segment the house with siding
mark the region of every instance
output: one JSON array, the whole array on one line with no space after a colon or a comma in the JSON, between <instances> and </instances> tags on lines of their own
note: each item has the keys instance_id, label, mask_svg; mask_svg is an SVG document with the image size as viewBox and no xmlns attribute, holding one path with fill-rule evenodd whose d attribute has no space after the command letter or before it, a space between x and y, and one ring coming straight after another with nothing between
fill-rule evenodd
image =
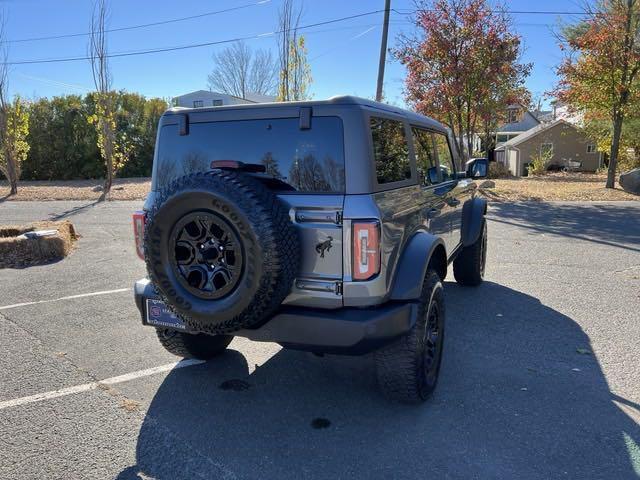
<instances>
[{"instance_id":1,"label":"house with siding","mask_svg":"<svg viewBox=\"0 0 640 480\"><path fill-rule=\"evenodd\" d=\"M204 90L195 91L172 98L172 102L173 106L193 108L242 104L259 103L275 102L277 97L252 93L247 93L244 99L242 98L227 94Z\"/></svg>"},{"instance_id":2,"label":"house with siding","mask_svg":"<svg viewBox=\"0 0 640 480\"><path fill-rule=\"evenodd\" d=\"M523 106L518 104L508 105L506 113L506 121L503 125L499 126L496 132L496 145L499 145L510 140L527 131L538 126L541 123L535 115Z\"/></svg>"},{"instance_id":3,"label":"house with siding","mask_svg":"<svg viewBox=\"0 0 640 480\"><path fill-rule=\"evenodd\" d=\"M495 160L505 165L514 176L526 176L528 167L534 156L547 152L550 156L548 166L552 168L567 168L582 171L596 171L602 164L602 159L600 154L597 150L596 144L574 125L563 119L559 119L548 123L542 123L512 138L498 146L495 151Z\"/></svg>"},{"instance_id":4,"label":"house with siding","mask_svg":"<svg viewBox=\"0 0 640 480\"><path fill-rule=\"evenodd\" d=\"M505 123L497 127L497 131L492 134L495 140L495 145L498 146L507 141L539 125L541 121L535 114L531 112L522 105L518 104L513 104L506 107L505 118ZM473 151L485 151L485 147L483 143L483 138L479 134L474 135Z\"/></svg>"}]
</instances>

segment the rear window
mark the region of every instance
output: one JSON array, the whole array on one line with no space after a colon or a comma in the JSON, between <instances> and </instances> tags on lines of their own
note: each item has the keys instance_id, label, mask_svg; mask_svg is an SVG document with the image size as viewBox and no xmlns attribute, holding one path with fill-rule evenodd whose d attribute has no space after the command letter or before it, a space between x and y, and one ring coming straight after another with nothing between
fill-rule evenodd
<instances>
[{"instance_id":1,"label":"rear window","mask_svg":"<svg viewBox=\"0 0 640 480\"><path fill-rule=\"evenodd\" d=\"M298 192L343 193L345 184L342 120L337 117L312 117L311 129L303 130L299 129L299 117L278 119L229 121L189 124L189 135L179 136L179 125L165 125L161 130L154 168L156 185L163 186L175 179L188 174L210 170L211 162L217 160L233 160L247 163L264 165L267 174L287 184Z\"/></svg>"},{"instance_id":2,"label":"rear window","mask_svg":"<svg viewBox=\"0 0 640 480\"><path fill-rule=\"evenodd\" d=\"M379 184L401 181L411 178L411 173L408 144L405 134L405 128L403 123L399 121L375 117L371 117L370 124L373 142L373 150L375 161L377 180Z\"/></svg>"}]
</instances>

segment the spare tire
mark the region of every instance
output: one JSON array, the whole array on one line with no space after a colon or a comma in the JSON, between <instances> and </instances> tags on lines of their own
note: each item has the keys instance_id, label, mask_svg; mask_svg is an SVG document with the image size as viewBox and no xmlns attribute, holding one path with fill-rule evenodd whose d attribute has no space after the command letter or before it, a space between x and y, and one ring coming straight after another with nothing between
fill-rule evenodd
<instances>
[{"instance_id":1,"label":"spare tire","mask_svg":"<svg viewBox=\"0 0 640 480\"><path fill-rule=\"evenodd\" d=\"M270 317L288 294L299 268L300 250L298 234L290 220L287 207L258 180L244 173L222 170L214 170L206 173L197 173L179 178L157 196L155 203L147 214L144 243L145 259L149 276L162 300L193 330L213 334L226 334L240 329L258 326Z\"/></svg>"}]
</instances>

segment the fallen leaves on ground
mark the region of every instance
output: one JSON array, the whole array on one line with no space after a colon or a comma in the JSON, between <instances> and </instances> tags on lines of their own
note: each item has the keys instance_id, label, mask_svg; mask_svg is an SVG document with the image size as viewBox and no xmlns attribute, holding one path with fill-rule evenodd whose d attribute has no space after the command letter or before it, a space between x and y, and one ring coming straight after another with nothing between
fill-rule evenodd
<instances>
[{"instance_id":1,"label":"fallen leaves on ground","mask_svg":"<svg viewBox=\"0 0 640 480\"><path fill-rule=\"evenodd\" d=\"M605 201L640 200L639 196L628 193L621 189L617 183L614 189L605 188L606 174L568 173L550 173L541 176L500 179L495 179L495 188L486 188L478 190L490 201Z\"/></svg>"}]
</instances>

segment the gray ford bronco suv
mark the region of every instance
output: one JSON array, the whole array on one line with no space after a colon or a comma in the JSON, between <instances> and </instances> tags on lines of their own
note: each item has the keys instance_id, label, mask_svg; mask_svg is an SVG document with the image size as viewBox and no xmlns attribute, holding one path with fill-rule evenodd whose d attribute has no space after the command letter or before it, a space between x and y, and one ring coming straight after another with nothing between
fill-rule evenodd
<instances>
[{"instance_id":1,"label":"gray ford bronco suv","mask_svg":"<svg viewBox=\"0 0 640 480\"><path fill-rule=\"evenodd\" d=\"M160 119L153 169L152 188L142 211L133 215L137 252L145 260L149 277L135 283L135 299L145 325L154 326L165 349L181 357L208 359L224 351L234 336L279 343L284 347L318 353L357 355L374 352L379 384L388 397L405 402L423 402L436 386L443 346L445 307L442 282L451 263L457 283L472 286L482 283L486 256L486 201L476 195L475 179L487 175L486 159L474 159L461 172L446 128L434 120L405 110L347 95L323 101L241 105L191 109L170 108Z\"/></svg>"}]
</instances>

